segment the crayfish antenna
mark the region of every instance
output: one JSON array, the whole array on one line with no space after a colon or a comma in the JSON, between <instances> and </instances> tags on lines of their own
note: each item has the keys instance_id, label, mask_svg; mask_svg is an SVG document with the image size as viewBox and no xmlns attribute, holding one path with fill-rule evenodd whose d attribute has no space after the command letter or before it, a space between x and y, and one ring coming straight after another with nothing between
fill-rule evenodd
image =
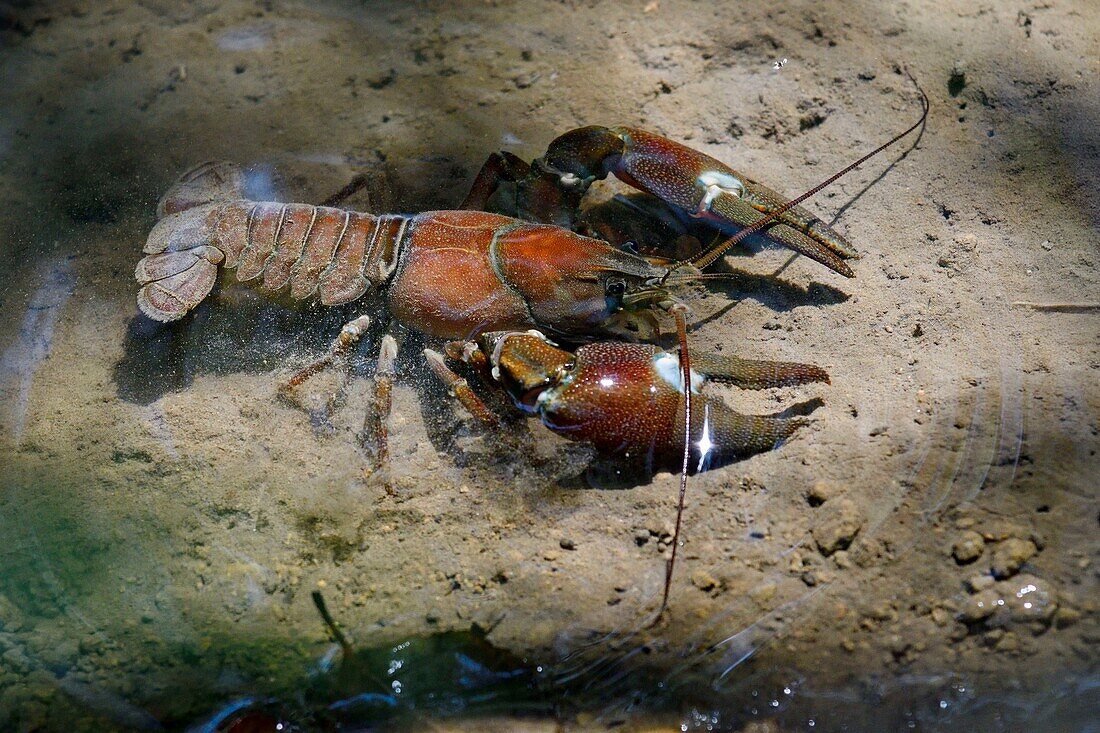
<instances>
[{"instance_id":1,"label":"crayfish antenna","mask_svg":"<svg viewBox=\"0 0 1100 733\"><path fill-rule=\"evenodd\" d=\"M683 456L677 512L671 548L671 554L667 563L661 604L654 618L646 627L651 628L659 623L663 617L667 608L677 553L684 509L690 460L692 405L690 354L687 343L687 326L684 314L688 309L686 305L677 303L671 309L676 321L679 345L679 357L685 401L685 422Z\"/></svg>"}]
</instances>

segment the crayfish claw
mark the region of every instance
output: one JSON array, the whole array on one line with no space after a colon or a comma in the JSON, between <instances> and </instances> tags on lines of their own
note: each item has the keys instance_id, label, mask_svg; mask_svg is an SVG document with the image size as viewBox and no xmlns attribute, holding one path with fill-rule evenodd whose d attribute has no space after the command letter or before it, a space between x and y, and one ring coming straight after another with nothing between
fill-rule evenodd
<instances>
[{"instance_id":1,"label":"crayfish claw","mask_svg":"<svg viewBox=\"0 0 1100 733\"><path fill-rule=\"evenodd\" d=\"M638 128L610 128L622 142L622 151L609 154L604 162L605 167L623 181L664 201L690 216L706 220L723 231L731 227L742 229L752 225L769 215L775 214L775 220L761 231L762 235L807 256L848 277L854 277L854 272L842 261L857 256L855 248L842 236L805 208L795 205L785 209L787 202L780 194L710 156L663 137Z\"/></svg>"},{"instance_id":2,"label":"crayfish claw","mask_svg":"<svg viewBox=\"0 0 1100 733\"><path fill-rule=\"evenodd\" d=\"M804 234L843 259L858 258L858 251L846 238L804 207L796 205L781 213L776 221L780 224L787 226ZM763 214L768 214L778 209L786 203L786 199L774 190L753 181L747 181L743 198L755 209Z\"/></svg>"},{"instance_id":3,"label":"crayfish claw","mask_svg":"<svg viewBox=\"0 0 1100 733\"><path fill-rule=\"evenodd\" d=\"M729 408L719 401L709 400L707 404L709 416L709 427L706 431L702 423L696 428L693 421L693 435L697 433L704 435L709 452L699 456L699 468L720 466L764 452L771 451L785 442L796 432L811 422L803 416L781 417L777 415L744 415Z\"/></svg>"},{"instance_id":4,"label":"crayfish claw","mask_svg":"<svg viewBox=\"0 0 1100 733\"><path fill-rule=\"evenodd\" d=\"M773 224L769 224L760 234L847 277L855 277L854 271L842 260L856 256L855 250L838 234L828 228L829 236L821 235L819 226L826 226L819 220L807 222L803 225L784 221L785 213ZM712 216L726 223L741 227L752 225L764 217L769 212L763 211L746 198L740 198L730 195L720 195L712 201L709 210Z\"/></svg>"}]
</instances>

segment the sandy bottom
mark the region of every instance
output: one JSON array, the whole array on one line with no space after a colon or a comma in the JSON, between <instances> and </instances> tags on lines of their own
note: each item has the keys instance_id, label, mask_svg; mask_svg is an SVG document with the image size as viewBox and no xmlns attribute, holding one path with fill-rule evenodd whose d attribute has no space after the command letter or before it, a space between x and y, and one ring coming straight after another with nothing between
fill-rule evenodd
<instances>
[{"instance_id":1,"label":"sandy bottom","mask_svg":"<svg viewBox=\"0 0 1100 733\"><path fill-rule=\"evenodd\" d=\"M671 0L466 3L129 2L0 4L0 422L0 720L5 730L180 728L245 695L289 697L332 646L309 598L318 588L356 644L380 648L425 635L485 628L494 647L588 685L529 729L671 726L741 730L922 729L1016 730L1036 721L1073 731L1096 714L1100 327L1096 311L1048 312L1015 304L1096 302L1100 200L1100 18L1091 2L811 2L731 4ZM774 411L798 399L822 398L812 424L778 450L692 479L670 614L657 628L643 629L659 600L679 478L665 473L632 489L587 489L578 481L592 455L528 422L534 451L519 456L485 433L434 384L417 355L428 340L405 333L391 423L394 496L388 495L356 443L370 380L360 377L329 427L275 398L277 382L324 349L346 319L377 306L292 311L242 287L227 287L190 319L166 328L137 315L132 274L161 193L182 169L207 158L241 161L284 200L319 201L363 171L372 182L350 205L399 213L456 206L488 152L504 148L531 160L560 132L591 123L640 125L692 145L791 195L811 186L915 121L920 107L902 68L916 75L933 102L924 137L867 164L808 203L861 249L854 281L776 249L736 252L724 264L739 277L711 289L694 339L744 356L812 362L827 368L833 383L754 394L717 390L744 412ZM376 352L366 343L355 366L366 375ZM332 385L321 378L305 394L316 403ZM508 712L478 726L518 727Z\"/></svg>"}]
</instances>

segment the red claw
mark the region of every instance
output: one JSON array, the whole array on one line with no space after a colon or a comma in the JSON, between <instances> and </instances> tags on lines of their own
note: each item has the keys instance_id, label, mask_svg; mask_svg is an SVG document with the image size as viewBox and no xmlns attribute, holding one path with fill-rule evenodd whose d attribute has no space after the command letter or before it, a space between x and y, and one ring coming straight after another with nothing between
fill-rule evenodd
<instances>
[{"instance_id":1,"label":"red claw","mask_svg":"<svg viewBox=\"0 0 1100 733\"><path fill-rule=\"evenodd\" d=\"M556 347L536 332L498 333L485 334L479 342L481 350L490 356L495 375L520 407L538 414L545 425L565 438L592 443L602 456L646 465L650 471L679 471L684 445L684 401L678 354L651 345L616 342L599 342L582 346L574 354ZM708 377L754 388L828 380L823 371L809 365L741 360L714 354L698 354L698 361L708 372L692 371L692 390L695 397L691 420L691 472L715 467L774 448L807 422L803 418L774 415L743 415L729 408L723 401L698 393Z\"/></svg>"},{"instance_id":2,"label":"red claw","mask_svg":"<svg viewBox=\"0 0 1100 733\"><path fill-rule=\"evenodd\" d=\"M847 277L855 274L843 260L858 256L855 249L846 239L802 206L788 205L785 197L710 156L662 136L637 128L588 126L565 133L551 142L546 154L520 177L525 183L518 188L530 192L529 199L543 197L551 210L565 201L556 197L546 198L549 187L568 193L570 200L578 199L592 182L612 174L624 182L655 197L688 216L704 219L728 234L749 227L770 216L773 220L763 225L761 235L820 262ZM525 209L547 221L548 212L528 204Z\"/></svg>"}]
</instances>

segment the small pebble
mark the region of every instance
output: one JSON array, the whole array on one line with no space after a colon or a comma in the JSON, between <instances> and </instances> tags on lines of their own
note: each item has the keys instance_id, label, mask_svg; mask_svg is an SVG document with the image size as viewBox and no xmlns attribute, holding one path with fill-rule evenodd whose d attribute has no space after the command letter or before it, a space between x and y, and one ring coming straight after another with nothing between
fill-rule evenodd
<instances>
[{"instance_id":1,"label":"small pebble","mask_svg":"<svg viewBox=\"0 0 1100 733\"><path fill-rule=\"evenodd\" d=\"M564 538L560 540L559 544L562 549L572 551L576 549L575 543L572 539L568 538Z\"/></svg>"},{"instance_id":2,"label":"small pebble","mask_svg":"<svg viewBox=\"0 0 1100 733\"><path fill-rule=\"evenodd\" d=\"M696 570L691 577L691 581L694 586L705 592L711 591L719 585L718 580L704 570Z\"/></svg>"},{"instance_id":3,"label":"small pebble","mask_svg":"<svg viewBox=\"0 0 1100 733\"><path fill-rule=\"evenodd\" d=\"M756 603L763 605L770 601L775 595L778 589L776 583L766 583L756 587L749 594Z\"/></svg>"},{"instance_id":4,"label":"small pebble","mask_svg":"<svg viewBox=\"0 0 1100 733\"><path fill-rule=\"evenodd\" d=\"M984 551L984 539L980 533L973 531L966 531L952 544L951 553L958 564L963 565L971 563L980 558Z\"/></svg>"},{"instance_id":5,"label":"small pebble","mask_svg":"<svg viewBox=\"0 0 1100 733\"><path fill-rule=\"evenodd\" d=\"M1006 606L1013 622L1019 623L1040 622L1037 629L1039 633L1044 631L1058 609L1058 599L1053 587L1042 579L1028 574L1021 574L1010 582L999 584L1006 589L1004 593Z\"/></svg>"},{"instance_id":6,"label":"small pebble","mask_svg":"<svg viewBox=\"0 0 1100 733\"><path fill-rule=\"evenodd\" d=\"M541 76L541 74L537 72L528 72L513 77L513 82L517 88L522 89L530 88Z\"/></svg>"},{"instance_id":7,"label":"small pebble","mask_svg":"<svg viewBox=\"0 0 1100 733\"><path fill-rule=\"evenodd\" d=\"M962 234L954 238L955 243L964 251L974 251L977 247L978 241L978 237L973 234Z\"/></svg>"},{"instance_id":8,"label":"small pebble","mask_svg":"<svg viewBox=\"0 0 1100 733\"><path fill-rule=\"evenodd\" d=\"M828 503L821 511L822 519L812 530L812 535L818 548L824 555L829 556L839 550L847 549L862 527L864 520L862 512L854 502L845 498Z\"/></svg>"},{"instance_id":9,"label":"small pebble","mask_svg":"<svg viewBox=\"0 0 1100 733\"><path fill-rule=\"evenodd\" d=\"M810 488L806 494L807 501L811 507L816 507L821 505L839 493L839 488L833 483L826 481L816 481Z\"/></svg>"},{"instance_id":10,"label":"small pebble","mask_svg":"<svg viewBox=\"0 0 1100 733\"><path fill-rule=\"evenodd\" d=\"M992 587L995 582L992 576L983 574L968 579L965 584L970 593L978 593Z\"/></svg>"},{"instance_id":11,"label":"small pebble","mask_svg":"<svg viewBox=\"0 0 1100 733\"><path fill-rule=\"evenodd\" d=\"M1054 245L1048 240L1044 240L1041 244L1042 249L1048 251L1052 250Z\"/></svg>"},{"instance_id":12,"label":"small pebble","mask_svg":"<svg viewBox=\"0 0 1100 733\"><path fill-rule=\"evenodd\" d=\"M1006 633L996 644L994 648L996 651L1005 653L1017 651L1019 648L1019 640L1015 633Z\"/></svg>"},{"instance_id":13,"label":"small pebble","mask_svg":"<svg viewBox=\"0 0 1100 733\"><path fill-rule=\"evenodd\" d=\"M1062 629L1071 626L1081 619L1081 613L1077 610L1067 606L1060 606L1055 615L1055 622L1058 628Z\"/></svg>"},{"instance_id":14,"label":"small pebble","mask_svg":"<svg viewBox=\"0 0 1100 733\"><path fill-rule=\"evenodd\" d=\"M999 595L992 589L987 589L971 597L964 605L959 614L959 619L965 623L970 624L986 619L994 613L1003 603Z\"/></svg>"},{"instance_id":15,"label":"small pebble","mask_svg":"<svg viewBox=\"0 0 1100 733\"><path fill-rule=\"evenodd\" d=\"M1005 579L1014 576L1026 562L1037 553L1037 548L1034 542L1015 537L1011 537L998 544L994 551L991 563L991 571L996 579Z\"/></svg>"}]
</instances>

